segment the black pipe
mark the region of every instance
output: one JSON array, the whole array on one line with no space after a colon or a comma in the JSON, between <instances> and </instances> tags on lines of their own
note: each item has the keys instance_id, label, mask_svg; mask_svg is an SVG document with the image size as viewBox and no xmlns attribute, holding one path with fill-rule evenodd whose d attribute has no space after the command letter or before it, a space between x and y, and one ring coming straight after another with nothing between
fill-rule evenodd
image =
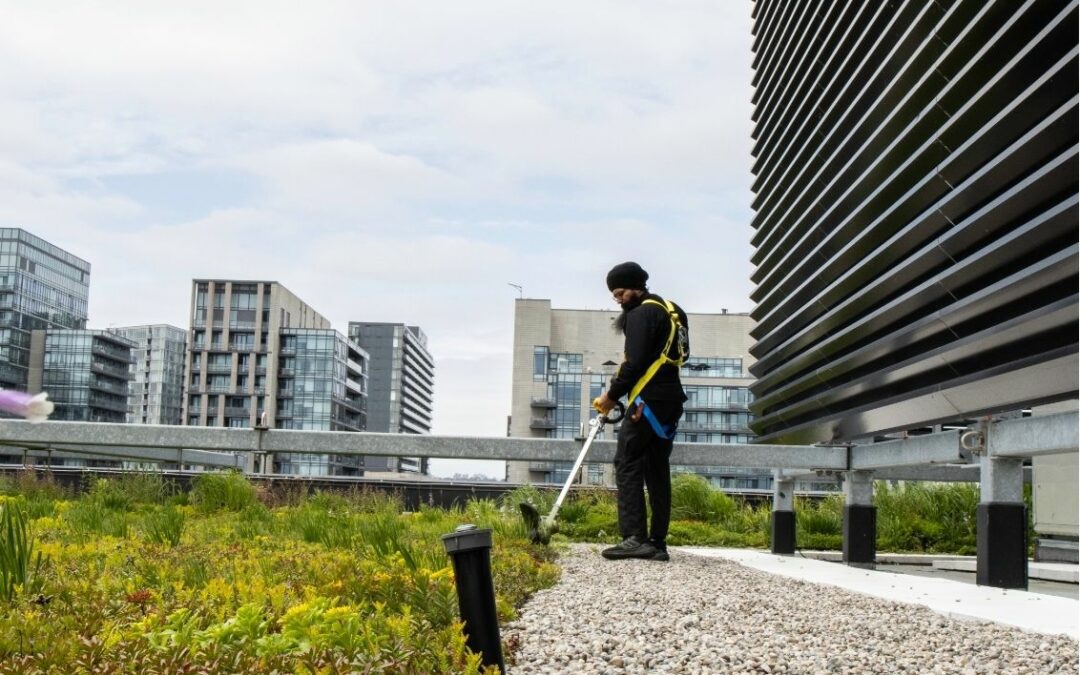
<instances>
[{"instance_id":1,"label":"black pipe","mask_svg":"<svg viewBox=\"0 0 1080 675\"><path fill-rule=\"evenodd\" d=\"M482 663L486 666L495 665L505 672L490 561L490 550L492 546L492 531L488 529L479 529L474 525L461 525L453 533L442 536L445 548L453 563L461 618L463 622L467 645L473 652L481 654Z\"/></svg>"}]
</instances>

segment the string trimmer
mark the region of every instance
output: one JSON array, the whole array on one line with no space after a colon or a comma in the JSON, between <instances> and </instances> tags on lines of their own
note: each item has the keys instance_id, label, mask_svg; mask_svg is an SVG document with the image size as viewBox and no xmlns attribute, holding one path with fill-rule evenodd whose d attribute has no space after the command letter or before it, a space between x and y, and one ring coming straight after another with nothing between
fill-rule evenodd
<instances>
[{"instance_id":1,"label":"string trimmer","mask_svg":"<svg viewBox=\"0 0 1080 675\"><path fill-rule=\"evenodd\" d=\"M555 520L562 503L576 477L579 470L594 439L605 424L619 422L625 413L625 407L621 402L617 402L618 417L608 417L612 412L592 418L589 423L590 431L568 477L548 515L542 518L534 505L524 502L518 504L529 531L528 536L533 543L548 544L552 535L558 532L558 526Z\"/></svg>"}]
</instances>

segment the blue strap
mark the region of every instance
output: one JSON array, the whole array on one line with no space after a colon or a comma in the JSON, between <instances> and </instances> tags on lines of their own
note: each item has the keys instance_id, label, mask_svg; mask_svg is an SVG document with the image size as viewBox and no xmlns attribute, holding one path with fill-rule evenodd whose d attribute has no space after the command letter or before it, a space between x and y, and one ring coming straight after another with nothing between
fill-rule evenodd
<instances>
[{"instance_id":1,"label":"blue strap","mask_svg":"<svg viewBox=\"0 0 1080 675\"><path fill-rule=\"evenodd\" d=\"M677 431L677 422L666 426L661 424L653 412L639 395L635 400L635 405L641 405L644 416L657 436L666 440L673 439Z\"/></svg>"}]
</instances>

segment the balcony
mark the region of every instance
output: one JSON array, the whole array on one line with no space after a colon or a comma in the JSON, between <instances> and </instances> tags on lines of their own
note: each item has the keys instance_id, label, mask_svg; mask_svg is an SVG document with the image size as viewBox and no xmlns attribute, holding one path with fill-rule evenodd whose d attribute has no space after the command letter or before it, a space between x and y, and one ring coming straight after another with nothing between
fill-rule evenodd
<instances>
[{"instance_id":1,"label":"balcony","mask_svg":"<svg viewBox=\"0 0 1080 675\"><path fill-rule=\"evenodd\" d=\"M95 373L104 375L124 380L130 380L134 379L134 375L128 369L95 362L91 364L91 371Z\"/></svg>"},{"instance_id":2,"label":"balcony","mask_svg":"<svg viewBox=\"0 0 1080 675\"><path fill-rule=\"evenodd\" d=\"M748 410L749 402L700 402L694 401L684 404L684 411L719 411L734 410L743 411Z\"/></svg>"},{"instance_id":3,"label":"balcony","mask_svg":"<svg viewBox=\"0 0 1080 675\"><path fill-rule=\"evenodd\" d=\"M531 407L543 409L553 409L557 407L557 403L555 399L546 397L533 397L531 400Z\"/></svg>"},{"instance_id":4,"label":"balcony","mask_svg":"<svg viewBox=\"0 0 1080 675\"><path fill-rule=\"evenodd\" d=\"M244 407L234 407L226 406L224 409L224 415L227 417L250 417L252 409Z\"/></svg>"},{"instance_id":5,"label":"balcony","mask_svg":"<svg viewBox=\"0 0 1080 675\"><path fill-rule=\"evenodd\" d=\"M752 433L746 425L732 424L711 424L679 423L678 432L687 433L702 433L715 432L738 433L748 434Z\"/></svg>"},{"instance_id":6,"label":"balcony","mask_svg":"<svg viewBox=\"0 0 1080 675\"><path fill-rule=\"evenodd\" d=\"M278 377L295 377L295 370L291 368L280 368L278 372Z\"/></svg>"},{"instance_id":7,"label":"balcony","mask_svg":"<svg viewBox=\"0 0 1080 675\"><path fill-rule=\"evenodd\" d=\"M126 363L134 363L134 358L130 352L117 349L110 348L100 344L94 344L91 349L92 353Z\"/></svg>"},{"instance_id":8,"label":"balcony","mask_svg":"<svg viewBox=\"0 0 1080 675\"><path fill-rule=\"evenodd\" d=\"M90 390L102 391L118 395L119 396L127 397L129 393L129 387L125 384L119 384L96 379L92 379L87 385Z\"/></svg>"},{"instance_id":9,"label":"balcony","mask_svg":"<svg viewBox=\"0 0 1080 675\"><path fill-rule=\"evenodd\" d=\"M255 351L255 347L254 343L249 343L235 344L229 344L229 350L233 352L251 352Z\"/></svg>"},{"instance_id":10,"label":"balcony","mask_svg":"<svg viewBox=\"0 0 1080 675\"><path fill-rule=\"evenodd\" d=\"M230 374L232 371L232 364L208 364L205 370L209 373Z\"/></svg>"},{"instance_id":11,"label":"balcony","mask_svg":"<svg viewBox=\"0 0 1080 675\"><path fill-rule=\"evenodd\" d=\"M279 350L279 354L284 355L296 355L296 347L280 347Z\"/></svg>"},{"instance_id":12,"label":"balcony","mask_svg":"<svg viewBox=\"0 0 1080 675\"><path fill-rule=\"evenodd\" d=\"M88 407L110 410L126 414L128 406L126 400L117 400L106 397L91 395L88 400Z\"/></svg>"},{"instance_id":13,"label":"balcony","mask_svg":"<svg viewBox=\"0 0 1080 675\"><path fill-rule=\"evenodd\" d=\"M530 428L535 429L552 430L556 428L556 424L554 418L546 417L532 417L530 423Z\"/></svg>"}]
</instances>

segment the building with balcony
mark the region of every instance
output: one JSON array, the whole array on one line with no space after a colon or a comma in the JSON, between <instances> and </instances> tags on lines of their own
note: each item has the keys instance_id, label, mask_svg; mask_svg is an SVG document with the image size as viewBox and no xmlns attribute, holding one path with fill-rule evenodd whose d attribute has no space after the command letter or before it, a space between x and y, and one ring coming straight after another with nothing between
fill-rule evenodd
<instances>
[{"instance_id":1,"label":"building with balcony","mask_svg":"<svg viewBox=\"0 0 1080 675\"><path fill-rule=\"evenodd\" d=\"M160 324L110 328L110 331L132 342L135 346L127 419L127 423L180 425L183 419L183 410L187 333L184 329L169 325Z\"/></svg>"},{"instance_id":2,"label":"building with balcony","mask_svg":"<svg viewBox=\"0 0 1080 675\"><path fill-rule=\"evenodd\" d=\"M279 427L276 415L281 332L285 328L330 329L330 322L286 288L274 281L197 280L192 283L190 338L185 369L186 396L183 417L185 425L248 428L265 419L267 427Z\"/></svg>"},{"instance_id":3,"label":"building with balcony","mask_svg":"<svg viewBox=\"0 0 1080 675\"><path fill-rule=\"evenodd\" d=\"M284 328L280 330L280 342L275 411L275 428L329 431L364 431L367 423L368 354L354 342L333 329ZM278 473L312 475L367 475L364 458L359 456L278 454L275 458L274 470Z\"/></svg>"},{"instance_id":4,"label":"building with balcony","mask_svg":"<svg viewBox=\"0 0 1080 675\"><path fill-rule=\"evenodd\" d=\"M191 325L184 380L187 387L183 413L184 425L249 428L260 425L270 428L289 429L362 431L366 428L367 352L332 328L329 321L277 281L254 281L195 279L192 286ZM313 475L362 475L363 459L327 455L277 455L272 468L274 472Z\"/></svg>"},{"instance_id":5,"label":"building with balcony","mask_svg":"<svg viewBox=\"0 0 1080 675\"><path fill-rule=\"evenodd\" d=\"M31 332L35 330L64 329L82 329L86 326L90 268L89 263L19 228L0 228L0 387L27 391L30 365Z\"/></svg>"},{"instance_id":6,"label":"building with balcony","mask_svg":"<svg viewBox=\"0 0 1080 675\"><path fill-rule=\"evenodd\" d=\"M624 337L612 327L619 311L553 309L547 299L518 299L515 305L515 322L510 435L515 437L584 438L588 421L595 415L590 401L603 392L622 358ZM752 399L749 374L752 319L747 314L726 313L716 314L688 314L691 354L680 375L688 398L675 442L722 443L749 443L754 437L749 427L752 417L748 409ZM771 487L771 474L763 471L709 467L674 467L704 475L716 486L731 489L763 489ZM555 462L508 462L507 476L511 482L565 482L572 464ZM583 480L592 484L613 484L612 466L586 463ZM617 428L602 433L616 434Z\"/></svg>"},{"instance_id":7,"label":"building with balcony","mask_svg":"<svg viewBox=\"0 0 1080 675\"><path fill-rule=\"evenodd\" d=\"M129 389L135 345L121 336L102 330L53 330L32 330L29 353L28 392L46 391L56 407L50 419L68 421L125 423L128 415Z\"/></svg>"},{"instance_id":8,"label":"building with balcony","mask_svg":"<svg viewBox=\"0 0 1080 675\"><path fill-rule=\"evenodd\" d=\"M367 430L376 432L410 434L430 434L432 425L434 389L434 360L427 346L427 337L419 327L396 323L349 322L349 337L371 355L371 368L369 384ZM415 457L372 457L365 457L365 475L428 474L428 459Z\"/></svg>"}]
</instances>

